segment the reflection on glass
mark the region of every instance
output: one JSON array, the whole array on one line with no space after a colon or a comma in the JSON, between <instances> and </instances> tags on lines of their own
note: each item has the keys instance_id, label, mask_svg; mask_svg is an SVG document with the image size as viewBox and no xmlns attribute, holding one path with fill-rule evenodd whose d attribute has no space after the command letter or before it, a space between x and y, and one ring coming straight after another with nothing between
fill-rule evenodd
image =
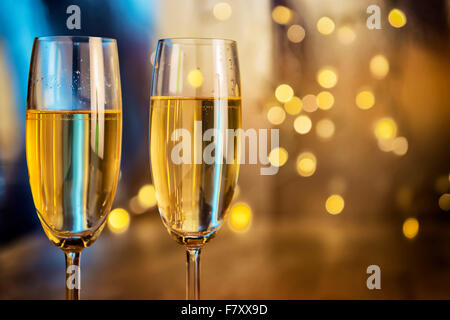
<instances>
[{"instance_id":1,"label":"reflection on glass","mask_svg":"<svg viewBox=\"0 0 450 320\"><path fill-rule=\"evenodd\" d=\"M79 265L81 251L93 243L99 235L104 226L115 195L120 165L122 119L121 114L121 93L116 40L90 37L44 37L35 39L31 61L28 90L26 126L26 138L27 160L31 190L38 215L44 230L50 241L63 250L66 256L66 299L79 299L80 278Z\"/></svg>"},{"instance_id":2,"label":"reflection on glass","mask_svg":"<svg viewBox=\"0 0 450 320\"><path fill-rule=\"evenodd\" d=\"M204 244L211 239L222 225L231 203L236 185L239 168L239 128L241 128L241 107L239 71L236 45L235 41L214 39L168 39L159 41L154 64L151 102L150 139L151 168L158 206L164 225L176 241L184 245L187 251L187 299L199 299L199 259L200 251Z\"/></svg>"}]
</instances>

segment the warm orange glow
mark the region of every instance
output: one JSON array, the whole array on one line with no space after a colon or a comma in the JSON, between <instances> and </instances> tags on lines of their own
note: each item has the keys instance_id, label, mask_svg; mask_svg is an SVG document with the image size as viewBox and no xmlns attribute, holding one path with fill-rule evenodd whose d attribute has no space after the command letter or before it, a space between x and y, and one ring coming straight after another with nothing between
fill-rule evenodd
<instances>
[{"instance_id":1,"label":"warm orange glow","mask_svg":"<svg viewBox=\"0 0 450 320\"><path fill-rule=\"evenodd\" d=\"M315 173L317 164L316 157L310 152L304 152L298 156L296 165L298 174L303 177L307 177L311 176Z\"/></svg>"},{"instance_id":2,"label":"warm orange glow","mask_svg":"<svg viewBox=\"0 0 450 320\"><path fill-rule=\"evenodd\" d=\"M407 21L406 16L403 11L400 10L395 8L390 11L388 18L389 22L392 26L396 28L400 28L404 26L405 25Z\"/></svg>"},{"instance_id":3,"label":"warm orange glow","mask_svg":"<svg viewBox=\"0 0 450 320\"><path fill-rule=\"evenodd\" d=\"M331 109L333 105L335 100L333 95L330 92L326 91L321 91L317 96L317 103L319 108L323 110L327 110Z\"/></svg>"},{"instance_id":4,"label":"warm orange glow","mask_svg":"<svg viewBox=\"0 0 450 320\"><path fill-rule=\"evenodd\" d=\"M196 88L200 87L203 83L203 75L201 71L196 69L195 70L191 70L188 74L188 75L187 79L189 84L193 87Z\"/></svg>"},{"instance_id":5,"label":"warm orange glow","mask_svg":"<svg viewBox=\"0 0 450 320\"><path fill-rule=\"evenodd\" d=\"M302 106L303 104L301 99L295 96L289 100L289 101L284 104L284 107L287 113L293 115L300 113L302 109Z\"/></svg>"},{"instance_id":6,"label":"warm orange glow","mask_svg":"<svg viewBox=\"0 0 450 320\"><path fill-rule=\"evenodd\" d=\"M288 8L284 6L279 5L274 8L272 12L272 17L275 22L282 25L288 24L291 20L292 18L292 11Z\"/></svg>"},{"instance_id":7,"label":"warm orange glow","mask_svg":"<svg viewBox=\"0 0 450 320\"><path fill-rule=\"evenodd\" d=\"M225 2L220 2L215 5L213 9L213 14L216 19L222 21L228 20L231 16L232 14L232 10L231 5Z\"/></svg>"},{"instance_id":8,"label":"warm orange glow","mask_svg":"<svg viewBox=\"0 0 450 320\"><path fill-rule=\"evenodd\" d=\"M384 152L391 152L393 149L393 143L394 139L378 139L377 143L379 148Z\"/></svg>"},{"instance_id":9,"label":"warm orange glow","mask_svg":"<svg viewBox=\"0 0 450 320\"><path fill-rule=\"evenodd\" d=\"M360 109L365 110L372 108L375 103L375 97L371 90L365 90L360 92L359 92L356 97L355 101L357 105Z\"/></svg>"},{"instance_id":10,"label":"warm orange glow","mask_svg":"<svg viewBox=\"0 0 450 320\"><path fill-rule=\"evenodd\" d=\"M342 212L344 208L345 203L343 198L339 195L331 195L326 201L325 207L326 207L327 212L333 215L336 215Z\"/></svg>"},{"instance_id":11,"label":"warm orange glow","mask_svg":"<svg viewBox=\"0 0 450 320\"><path fill-rule=\"evenodd\" d=\"M312 126L312 122L310 118L306 115L299 115L294 121L294 128L297 133L302 134L306 134L311 130Z\"/></svg>"},{"instance_id":12,"label":"warm orange glow","mask_svg":"<svg viewBox=\"0 0 450 320\"><path fill-rule=\"evenodd\" d=\"M387 59L384 55L379 54L373 57L370 62L370 69L373 76L378 79L382 79L388 74L389 70L389 63Z\"/></svg>"},{"instance_id":13,"label":"warm orange glow","mask_svg":"<svg viewBox=\"0 0 450 320\"><path fill-rule=\"evenodd\" d=\"M444 211L449 211L450 209L450 194L446 193L442 195L441 195L438 202L440 209Z\"/></svg>"},{"instance_id":14,"label":"warm orange glow","mask_svg":"<svg viewBox=\"0 0 450 320\"><path fill-rule=\"evenodd\" d=\"M268 110L267 117L270 123L275 124L273 125L278 125L284 122L286 116L285 112L282 107L277 106L273 106Z\"/></svg>"},{"instance_id":15,"label":"warm orange glow","mask_svg":"<svg viewBox=\"0 0 450 320\"><path fill-rule=\"evenodd\" d=\"M319 32L324 35L327 35L332 34L335 28L335 24L333 20L331 18L324 16L319 19L316 26Z\"/></svg>"},{"instance_id":16,"label":"warm orange glow","mask_svg":"<svg viewBox=\"0 0 450 320\"><path fill-rule=\"evenodd\" d=\"M397 131L397 126L395 122L392 118L383 118L379 120L378 120L375 126L375 135L378 139L382 139L386 140L393 139L396 137Z\"/></svg>"},{"instance_id":17,"label":"warm orange glow","mask_svg":"<svg viewBox=\"0 0 450 320\"><path fill-rule=\"evenodd\" d=\"M338 39L342 44L347 45L353 43L356 38L356 34L352 27L347 26L343 26L339 28L337 32Z\"/></svg>"},{"instance_id":18,"label":"warm orange glow","mask_svg":"<svg viewBox=\"0 0 450 320\"><path fill-rule=\"evenodd\" d=\"M408 140L404 137L397 137L393 140L392 145L392 152L397 155L400 156L402 156L406 154L408 150Z\"/></svg>"},{"instance_id":19,"label":"warm orange glow","mask_svg":"<svg viewBox=\"0 0 450 320\"><path fill-rule=\"evenodd\" d=\"M329 89L333 87L337 84L338 78L336 71L333 68L329 67L325 67L321 69L320 69L317 75L317 81L321 87Z\"/></svg>"},{"instance_id":20,"label":"warm orange glow","mask_svg":"<svg viewBox=\"0 0 450 320\"><path fill-rule=\"evenodd\" d=\"M318 101L317 97L311 94L307 94L309 95L305 95L302 100L303 104L303 109L307 112L313 112L317 110L318 108Z\"/></svg>"},{"instance_id":21,"label":"warm orange glow","mask_svg":"<svg viewBox=\"0 0 450 320\"><path fill-rule=\"evenodd\" d=\"M249 205L245 203L236 203L232 208L230 212L229 225L232 230L236 232L244 232L249 229L252 217L252 211Z\"/></svg>"},{"instance_id":22,"label":"warm orange glow","mask_svg":"<svg viewBox=\"0 0 450 320\"><path fill-rule=\"evenodd\" d=\"M419 229L419 223L417 219L415 218L409 218L405 220L403 224L403 233L406 238L411 239L412 239L417 236Z\"/></svg>"},{"instance_id":23,"label":"warm orange glow","mask_svg":"<svg viewBox=\"0 0 450 320\"><path fill-rule=\"evenodd\" d=\"M294 25L290 26L287 32L287 36L289 40L290 41L294 43L300 43L305 37L305 32L304 28L299 25Z\"/></svg>"},{"instance_id":24,"label":"warm orange glow","mask_svg":"<svg viewBox=\"0 0 450 320\"><path fill-rule=\"evenodd\" d=\"M117 209L112 210L109 215L108 218L108 226L111 231L115 233L122 233L126 231L128 229L130 221L130 217L128 213L125 209L119 208L115 208Z\"/></svg>"},{"instance_id":25,"label":"warm orange glow","mask_svg":"<svg viewBox=\"0 0 450 320\"><path fill-rule=\"evenodd\" d=\"M335 130L335 126L332 120L326 118L318 121L316 125L316 133L319 137L323 139L327 139L331 138L334 134Z\"/></svg>"},{"instance_id":26,"label":"warm orange glow","mask_svg":"<svg viewBox=\"0 0 450 320\"><path fill-rule=\"evenodd\" d=\"M142 186L138 194L138 199L141 206L145 208L149 208L155 206L157 202L156 197L156 191L154 186L149 184Z\"/></svg>"},{"instance_id":27,"label":"warm orange glow","mask_svg":"<svg viewBox=\"0 0 450 320\"><path fill-rule=\"evenodd\" d=\"M294 94L292 87L286 84L282 84L278 86L275 91L275 95L278 101L284 103L290 101Z\"/></svg>"},{"instance_id":28,"label":"warm orange glow","mask_svg":"<svg viewBox=\"0 0 450 320\"><path fill-rule=\"evenodd\" d=\"M269 162L270 162L272 166L279 167L283 166L287 161L288 159L288 154L287 150L281 147L277 147L279 148L274 148L269 154Z\"/></svg>"}]
</instances>

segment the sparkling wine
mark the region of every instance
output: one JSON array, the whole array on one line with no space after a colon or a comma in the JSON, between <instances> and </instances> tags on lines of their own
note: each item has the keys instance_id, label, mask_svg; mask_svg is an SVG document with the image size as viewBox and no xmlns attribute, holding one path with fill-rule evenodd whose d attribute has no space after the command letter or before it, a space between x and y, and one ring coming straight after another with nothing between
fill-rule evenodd
<instances>
[{"instance_id":1,"label":"sparkling wine","mask_svg":"<svg viewBox=\"0 0 450 320\"><path fill-rule=\"evenodd\" d=\"M227 130L241 128L241 100L237 98L214 99L210 98L156 97L151 98L151 117L150 150L153 181L155 185L158 205L163 222L171 235L180 243L190 246L201 245L210 239L221 226L231 202L237 180L239 167L238 161L240 140L238 135L227 135ZM172 139L177 138L176 129L182 129L189 134L190 142L183 151L191 155L189 162L185 161L178 163L174 162L173 151L176 146L182 139ZM211 153L215 159L212 163L204 158L204 152L215 140L215 149ZM207 139L206 135L209 129L215 129L217 133L215 138Z\"/></svg>"},{"instance_id":2,"label":"sparkling wine","mask_svg":"<svg viewBox=\"0 0 450 320\"><path fill-rule=\"evenodd\" d=\"M94 242L103 228L114 197L120 165L121 131L121 111L92 112L88 111L44 111L28 110L26 120L26 135L27 161L31 188L35 205L37 209L39 218L48 237L54 244L66 250L80 250Z\"/></svg>"}]
</instances>

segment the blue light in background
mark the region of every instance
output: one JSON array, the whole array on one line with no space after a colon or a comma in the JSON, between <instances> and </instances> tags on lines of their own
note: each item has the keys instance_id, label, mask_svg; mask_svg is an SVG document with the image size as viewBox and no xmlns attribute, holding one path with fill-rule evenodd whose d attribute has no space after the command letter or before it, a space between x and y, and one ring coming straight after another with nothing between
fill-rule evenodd
<instances>
[{"instance_id":1,"label":"blue light in background","mask_svg":"<svg viewBox=\"0 0 450 320\"><path fill-rule=\"evenodd\" d=\"M25 131L26 100L30 60L34 38L42 36L63 35L90 35L117 38L118 44L122 84L124 135L123 152L128 155L126 162L122 161L121 166L125 177L133 177L134 170L141 170L143 155L148 153L142 146L142 129L147 123L149 92L142 88L150 85L151 66L150 61L150 51L154 45L155 18L159 2L155 0L60 0L56 1L44 0L0 0L0 48L4 54L9 71L13 99L20 124L18 135L24 140ZM25 160L24 143L22 143L22 151L13 164L8 167L12 171L10 181L5 180L3 204L0 208L0 243L5 239L11 239L23 232L27 231L34 227L40 227L35 215L29 213L34 211L29 184ZM67 30L66 25L67 14L66 8L73 4L80 6L81 12L81 30ZM81 203L81 181L75 181L73 193L69 195L75 206ZM83 166L77 166L71 169L78 175L84 170ZM78 229L83 220L74 221ZM75 155L70 155L72 161L78 161ZM122 184L128 184L128 179L122 179ZM78 128L74 134L81 133L82 128ZM79 138L74 137L75 144ZM4 178L1 171L0 178Z\"/></svg>"},{"instance_id":2,"label":"blue light in background","mask_svg":"<svg viewBox=\"0 0 450 320\"><path fill-rule=\"evenodd\" d=\"M152 13L154 8L158 8L155 0L116 0L112 8L116 16L117 21L120 26L122 24L127 26L127 29L131 30L134 32L146 34L150 35L154 28L153 22L154 22ZM147 41L143 41L146 43Z\"/></svg>"},{"instance_id":3,"label":"blue light in background","mask_svg":"<svg viewBox=\"0 0 450 320\"><path fill-rule=\"evenodd\" d=\"M5 51L8 61L13 66L10 70L12 74L11 80L13 88L15 88L14 97L18 104L18 113L21 119L21 124L23 127L26 110L26 100L28 76L31 53L34 38L50 32L50 28L45 16L45 9L41 0L2 0L0 3L0 19L1 23L0 36L0 41Z\"/></svg>"}]
</instances>

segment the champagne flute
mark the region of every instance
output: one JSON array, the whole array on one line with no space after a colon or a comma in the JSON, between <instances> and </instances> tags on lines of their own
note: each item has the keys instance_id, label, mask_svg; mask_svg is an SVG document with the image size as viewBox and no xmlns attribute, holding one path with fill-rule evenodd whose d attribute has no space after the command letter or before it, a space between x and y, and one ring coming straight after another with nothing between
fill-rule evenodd
<instances>
[{"instance_id":1,"label":"champagne flute","mask_svg":"<svg viewBox=\"0 0 450 320\"><path fill-rule=\"evenodd\" d=\"M41 224L49 240L64 251L66 259L66 279L65 284L66 300L80 300L80 252L95 241L103 229L115 195L120 167L122 119L121 108L121 91L117 47L116 40L96 37L62 36L36 38L34 42L29 75L26 122L26 149L29 177L33 198Z\"/></svg>"},{"instance_id":2,"label":"champagne flute","mask_svg":"<svg viewBox=\"0 0 450 320\"><path fill-rule=\"evenodd\" d=\"M158 42L154 64L151 93L150 132L150 149L152 174L159 210L162 220L170 235L179 243L185 246L187 254L187 266L186 299L200 299L199 264L200 253L203 245L213 237L222 225L234 194L239 170L241 114L240 81L236 42L231 40L217 39L163 39Z\"/></svg>"}]
</instances>

